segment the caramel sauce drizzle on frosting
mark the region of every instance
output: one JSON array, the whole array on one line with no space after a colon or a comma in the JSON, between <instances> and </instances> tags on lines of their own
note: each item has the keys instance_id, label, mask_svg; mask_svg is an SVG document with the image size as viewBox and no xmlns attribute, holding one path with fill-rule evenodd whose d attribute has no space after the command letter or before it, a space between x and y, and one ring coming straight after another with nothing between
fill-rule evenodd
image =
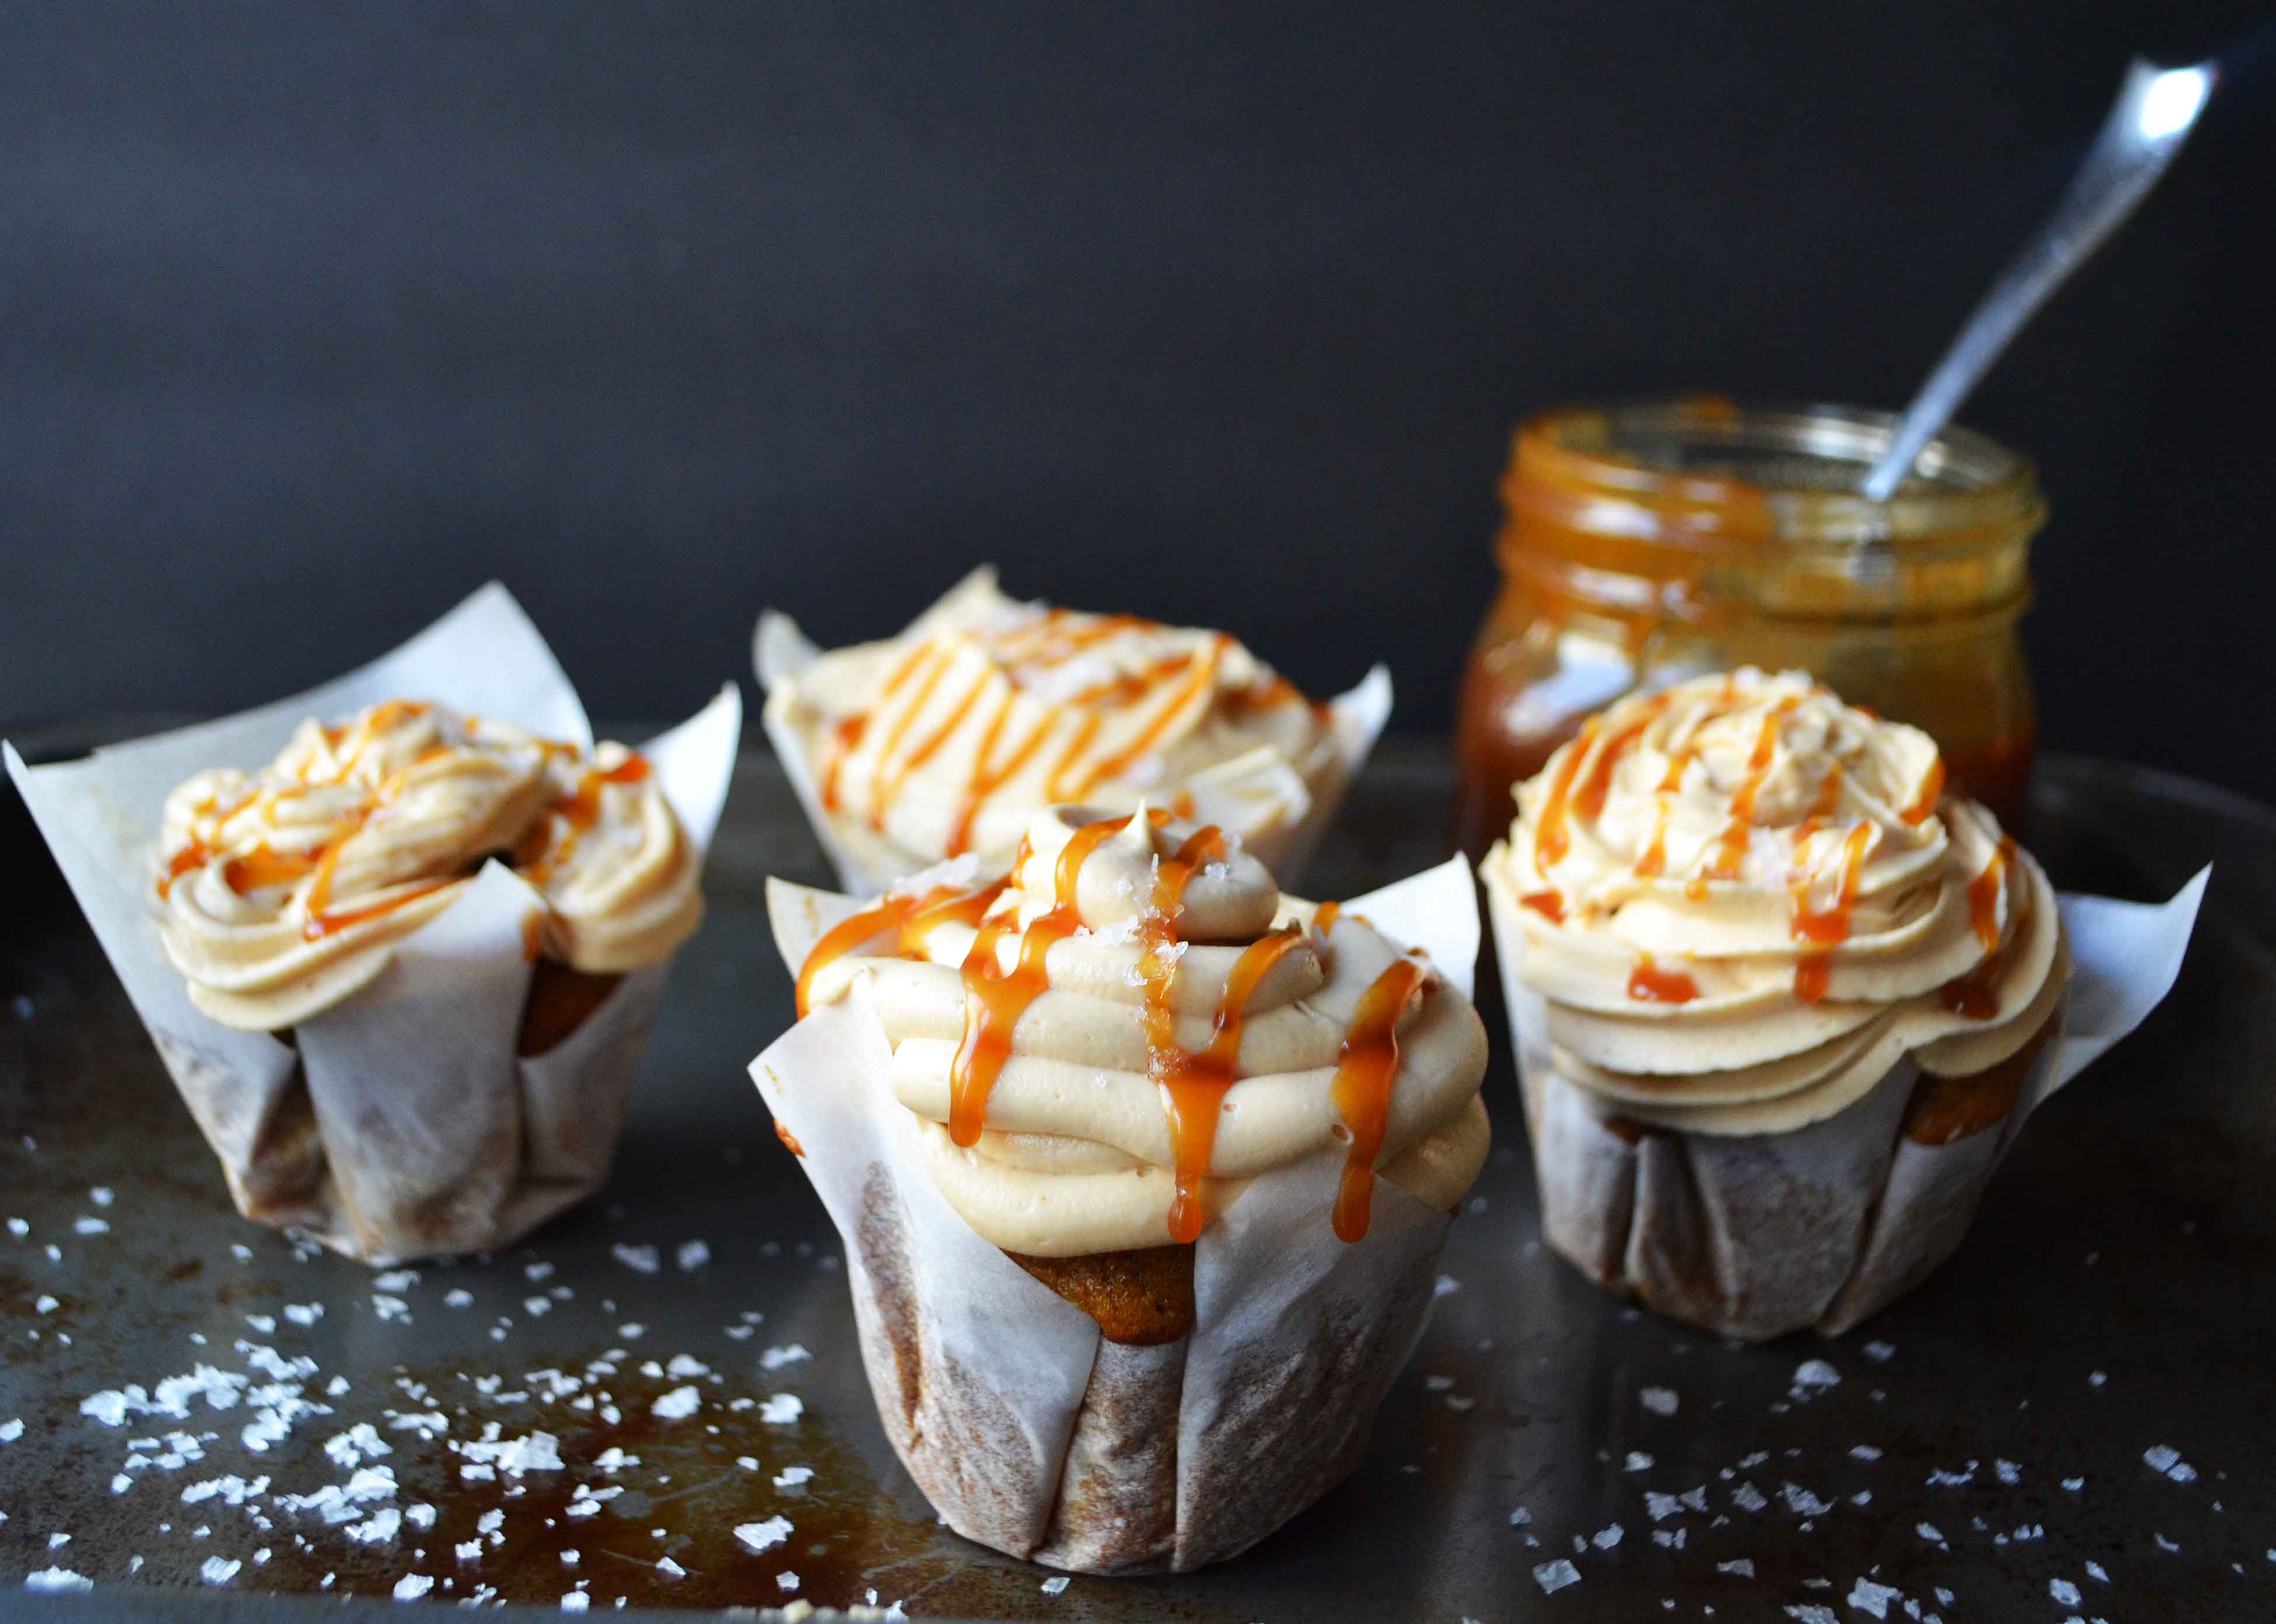
<instances>
[{"instance_id":1,"label":"caramel sauce drizzle on frosting","mask_svg":"<svg viewBox=\"0 0 2276 1624\"><path fill-rule=\"evenodd\" d=\"M1826 769L1804 819L1793 830L1797 867L1789 879L1792 938L1799 948L1792 990L1799 1000L1815 1004L1826 996L1834 950L1849 938L1865 866L1875 844L1875 825L1870 817L1851 824L1843 838L1832 898L1824 908L1812 906L1809 877L1799 869L1799 854L1840 812L1846 778L1839 760ZM1600 818L1619 762L1663 715L1673 693L1620 708L1610 734L1605 716L1591 717L1556 760L1534 824L1534 866L1544 877L1571 851L1570 821ZM1710 895L1710 881L1738 881L1757 821L1757 802L1775 770L1787 720L1801 707L1802 696L1788 693L1764 715L1732 799L1727 819L1683 889L1689 900L1703 901ZM1999 907L2012 865L2013 840L2006 839L1989 865L1968 886L1972 926L1988 957L1976 969L1943 990L1946 1007L1980 1020L1996 1012L1995 989L2007 961L2000 949ZM1637 879L1665 878L1673 801L1699 752L1698 725L1742 706L1736 673L1724 677L1696 726L1671 748L1655 794L1650 831L1631 869ZM1680 1003L1698 996L1690 976L1658 968L1646 954L1630 975L1627 994L1638 1002ZM1946 786L1946 765L1938 755L1896 815L1905 825L1917 827L1935 813ZM1552 888L1518 893L1517 903L1557 924L1565 923L1567 903Z\"/></svg>"},{"instance_id":2,"label":"caramel sauce drizzle on frosting","mask_svg":"<svg viewBox=\"0 0 2276 1624\"><path fill-rule=\"evenodd\" d=\"M1793 990L1806 1004L1822 1001L1829 986L1832 950L1847 938L1863 866L1873 839L1872 824L1861 822L1851 828L1844 841L1841 877L1833 904L1823 912L1810 907L1807 877L1797 876L1791 884L1793 903L1792 936L1805 947L1796 965ZM1829 778L1829 785L1838 787L1838 779ZM1821 802L1829 798L1821 791Z\"/></svg>"},{"instance_id":3,"label":"caramel sauce drizzle on frosting","mask_svg":"<svg viewBox=\"0 0 2276 1624\"><path fill-rule=\"evenodd\" d=\"M635 753L611 770L588 770L571 793L556 802L532 830L527 858L517 853L517 862L533 884L540 884L573 855L580 841L600 819L602 790L608 784L631 785L645 781L650 774L649 763Z\"/></svg>"},{"instance_id":4,"label":"caramel sauce drizzle on frosting","mask_svg":"<svg viewBox=\"0 0 2276 1624\"><path fill-rule=\"evenodd\" d=\"M883 831L888 810L907 782L974 720L984 713L975 765L962 789L945 854L953 857L971 849L975 820L990 801L1036 761L1057 735L1066 735L1044 779L1047 802L1080 802L1100 785L1125 774L1163 743L1178 723L1210 694L1232 638L1217 633L1192 650L1165 656L1135 672L1117 675L1040 705L1037 719L1017 740L1005 740L1016 702L1036 698L1020 676L1063 667L1089 649L1124 634L1159 632L1159 624L1130 615L1082 616L1055 607L1030 623L982 636L990 658L929 731L917 737L916 724L931 708L956 656L952 647L919 641L888 672L870 707L835 722L822 751L819 793L825 811L842 810L845 763L887 714L863 814L871 828ZM1110 709L1147 713L1132 736L1103 757L1090 758ZM1226 696L1249 709L1309 700L1276 675L1253 690ZM981 710L982 694L999 679L1001 690L987 710ZM1190 816L1189 796L1179 815Z\"/></svg>"},{"instance_id":5,"label":"caramel sauce drizzle on frosting","mask_svg":"<svg viewBox=\"0 0 2276 1624\"><path fill-rule=\"evenodd\" d=\"M1053 906L1020 930L1017 909L990 912L1032 854L1024 840L1007 876L973 890L943 889L892 896L840 922L815 942L796 976L796 1008L801 1019L810 1011L815 982L828 967L884 937L891 940L890 956L915 957L928 931L952 918L977 930L960 971L966 998L966 1022L950 1074L950 1138L961 1148L976 1144L985 1126L987 1100L1012 1051L1013 1032L1028 1006L1049 988L1048 951L1081 928L1075 892L1084 864L1101 844L1128 827L1134 815L1089 823L1074 831L1052 864ZM1173 998L1183 894L1197 871L1225 856L1230 843L1221 829L1203 825L1158 863L1149 907L1139 919L1141 1010L1148 1043L1148 1074L1161 1090L1171 1134L1175 1192L1168 1219L1172 1241L1192 1244L1208 1222L1202 1196L1225 1095L1241 1077L1239 1058L1248 1007L1276 964L1309 939L1325 939L1340 911L1333 900L1319 905L1309 932L1294 923L1269 931L1241 950L1211 1019L1210 1039L1196 1052L1178 1043ZM1382 1150L1399 1062L1397 1025L1409 1001L1428 985L1428 964L1412 952L1392 963L1362 996L1341 1046L1331 1099L1351 1138L1332 1223L1339 1239L1356 1242L1369 1229L1376 1158ZM1018 952L1008 970L1002 965L1002 945L1017 934ZM1170 813L1155 808L1147 816L1157 827L1170 821Z\"/></svg>"},{"instance_id":6,"label":"caramel sauce drizzle on frosting","mask_svg":"<svg viewBox=\"0 0 2276 1624\"><path fill-rule=\"evenodd\" d=\"M2013 837L2005 837L1984 870L1970 882L1968 890L1972 929L1988 954L1973 970L1945 985L1938 997L1950 1012L1972 1020L1991 1020L1999 1011L1998 988L2007 965L2022 938L2023 910L2029 907L2029 887L2016 888L2016 926L2005 947L2000 945L1998 907L2007 873L2013 869L2015 846Z\"/></svg>"},{"instance_id":7,"label":"caramel sauce drizzle on frosting","mask_svg":"<svg viewBox=\"0 0 2276 1624\"><path fill-rule=\"evenodd\" d=\"M278 852L265 843L230 859L223 866L224 884L239 895L314 877L303 906L302 937L312 942L390 914L463 877L456 875L404 886L368 907L336 911L330 902L340 857L349 841L398 799L416 768L452 754L452 747L436 743L379 782L364 805L340 821L323 845L309 852ZM319 731L336 758L328 771L318 773L304 761L288 787L265 784L224 808L216 795L194 808L194 816L220 826L256 803L259 815L271 827L280 826L280 808L308 793L346 786L371 746L391 728L434 711L432 702L396 699L382 702L352 724L325 725ZM614 769L588 770L573 792L556 802L538 819L512 858L533 884L541 884L599 818L602 785L642 782L650 773L646 759L633 753ZM168 856L156 889L163 901L181 876L209 866L219 854L194 839ZM583 752L573 743L540 739L533 742L549 755L577 759ZM481 731L482 718L470 717L464 721L469 734ZM557 819L565 832L557 845L548 831Z\"/></svg>"},{"instance_id":8,"label":"caramel sauce drizzle on frosting","mask_svg":"<svg viewBox=\"0 0 2276 1624\"><path fill-rule=\"evenodd\" d=\"M976 1143L983 1128L987 1099L1011 1051L1013 1029L1029 1005L1050 987L1046 959L1050 947L1073 935L1081 923L1076 908L1076 886L1083 864L1101 843L1128 826L1132 817L1094 822L1075 831L1059 854L1054 868L1054 906L1021 933L1013 966L1008 973L1001 968L998 945L1018 929L1016 913L1002 913L982 922L961 968L967 1004L964 1031L951 1071L950 1135L954 1143L966 1149Z\"/></svg>"},{"instance_id":9,"label":"caramel sauce drizzle on frosting","mask_svg":"<svg viewBox=\"0 0 2276 1624\"><path fill-rule=\"evenodd\" d=\"M1335 1234L1347 1243L1362 1240L1369 1227L1376 1166L1388 1123L1390 1104L1400 1059L1397 1028L1408 1002L1426 986L1426 966L1415 957L1404 956L1390 964L1361 997L1341 1048L1331 1093L1331 1102L1351 1136L1331 1221Z\"/></svg>"},{"instance_id":10,"label":"caramel sauce drizzle on frosting","mask_svg":"<svg viewBox=\"0 0 2276 1624\"><path fill-rule=\"evenodd\" d=\"M1202 863L1222 858L1226 846L1221 830L1206 825L1184 841L1172 858L1159 863L1151 907L1141 922L1139 973L1143 984L1142 1011L1148 1043L1149 1077L1162 1089L1169 1111L1177 1191L1169 1218L1172 1239L1185 1243L1197 1237L1204 1221L1199 1201L1199 1184L1207 1166L1222 1092L1187 1074L1188 1056L1177 1043L1171 995L1176 970L1177 922L1184 891ZM1233 1012L1230 997L1219 1009L1220 1019Z\"/></svg>"},{"instance_id":11,"label":"caramel sauce drizzle on frosting","mask_svg":"<svg viewBox=\"0 0 2276 1624\"><path fill-rule=\"evenodd\" d=\"M1627 983L1627 996L1637 1001L1674 1005L1690 1002L1699 995L1696 983L1688 973L1663 969L1656 965L1650 954L1643 956L1631 972Z\"/></svg>"}]
</instances>

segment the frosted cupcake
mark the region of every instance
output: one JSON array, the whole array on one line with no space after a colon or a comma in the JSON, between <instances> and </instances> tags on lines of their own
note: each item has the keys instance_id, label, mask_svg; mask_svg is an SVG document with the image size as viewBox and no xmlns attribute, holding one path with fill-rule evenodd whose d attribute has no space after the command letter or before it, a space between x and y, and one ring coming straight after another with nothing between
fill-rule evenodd
<instances>
[{"instance_id":1,"label":"frosted cupcake","mask_svg":"<svg viewBox=\"0 0 2276 1624\"><path fill-rule=\"evenodd\" d=\"M1957 1246L2009 1133L2038 1093L2030 1081L2057 1033L2070 963L2065 925L2045 875L1979 805L1946 792L1938 750L1925 734L1849 707L1805 677L1741 671L1626 701L1594 719L1519 792L1516 824L1483 864L1506 977L1548 1239L1583 1271L1665 1315L1738 1338L1766 1338L1809 1325L1838 1333L1912 1287Z\"/></svg>"},{"instance_id":2,"label":"frosted cupcake","mask_svg":"<svg viewBox=\"0 0 2276 1624\"><path fill-rule=\"evenodd\" d=\"M692 721L640 750L591 740L574 695L517 605L491 587L395 655L297 701L50 767L10 768L247 1215L373 1263L501 1247L596 1189L604 1180L671 959L702 921L701 865L732 769L740 706L732 688ZM423 696L464 693L479 710Z\"/></svg>"},{"instance_id":3,"label":"frosted cupcake","mask_svg":"<svg viewBox=\"0 0 2276 1624\"><path fill-rule=\"evenodd\" d=\"M1013 1555L1087 1573L1188 1569L1235 1554L1310 1504L1356 1466L1381 1397L1422 1331L1447 1224L1487 1153L1483 1030L1461 986L1361 915L1476 917L1459 864L1344 910L1288 899L1236 838L1146 808L1117 816L1058 808L1032 816L1008 872L988 877L972 860L907 881L876 905L774 883L769 891L778 941L798 981L800 1022L752 1066L762 1094L843 1234L863 1354L884 1427L910 1473L958 1532Z\"/></svg>"},{"instance_id":4,"label":"frosted cupcake","mask_svg":"<svg viewBox=\"0 0 2276 1624\"><path fill-rule=\"evenodd\" d=\"M1063 801L1127 812L1141 800L1235 833L1277 872L1298 869L1389 714L1389 678L1378 666L1360 687L1333 702L1311 702L1229 635L1119 616L1080 613L1006 598L988 568L967 579L896 638L819 653L786 617L770 612L761 622L755 656L769 695L763 716L769 735L848 888L867 896L899 877L969 853L990 869L1004 866L1036 810Z\"/></svg>"}]
</instances>

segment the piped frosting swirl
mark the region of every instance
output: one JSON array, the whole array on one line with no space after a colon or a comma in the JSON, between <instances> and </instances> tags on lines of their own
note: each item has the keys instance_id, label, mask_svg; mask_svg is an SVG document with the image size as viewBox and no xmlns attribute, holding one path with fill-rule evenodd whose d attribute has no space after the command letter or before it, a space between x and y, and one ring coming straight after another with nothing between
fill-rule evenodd
<instances>
[{"instance_id":1,"label":"piped frosting swirl","mask_svg":"<svg viewBox=\"0 0 2276 1624\"><path fill-rule=\"evenodd\" d=\"M198 1007L218 1022L243 1029L278 1030L335 1006L381 974L391 945L445 909L488 856L507 860L539 891L546 910L535 919L529 948L596 975L620 972L667 957L701 922L696 855L641 756L612 742L592 752L424 702L396 700L373 707L339 725L305 721L276 761L256 772L219 768L197 773L170 793L163 810L155 892L163 942Z\"/></svg>"},{"instance_id":2,"label":"piped frosting swirl","mask_svg":"<svg viewBox=\"0 0 2276 1624\"><path fill-rule=\"evenodd\" d=\"M1034 816L1007 874L984 882L970 861L907 881L881 902L818 933L817 893L777 890L777 931L799 973L800 1014L866 979L891 1045L895 1097L918 1118L934 1178L950 1203L985 1238L1024 1255L1068 1256L1192 1241L1245 1183L1324 1149L1341 1146L1347 1171L1333 1222L1347 1240L1362 1236L1377 1173L1440 1208L1454 1205L1482 1165L1489 1134L1477 1091L1486 1059L1483 1030L1467 998L1358 917L1287 899L1234 837L1150 810L1102 818L1095 809L1057 808Z\"/></svg>"},{"instance_id":3,"label":"piped frosting swirl","mask_svg":"<svg viewBox=\"0 0 2276 1624\"><path fill-rule=\"evenodd\" d=\"M768 711L800 740L823 809L840 838L878 870L901 873L970 852L999 867L1040 808L1070 801L1127 811L1142 799L1248 834L1299 822L1341 761L1332 718L1226 634L1169 626L1128 615L1087 614L1009 599L982 570L951 593L895 639L831 651L770 690Z\"/></svg>"},{"instance_id":4,"label":"piped frosting swirl","mask_svg":"<svg viewBox=\"0 0 2276 1624\"><path fill-rule=\"evenodd\" d=\"M1838 1109L1908 1051L1932 1072L2001 1060L2036 1036L2060 993L2065 969L2053 896L2044 875L1979 805L1946 792L1942 760L1928 735L1848 706L1801 673L1768 676L1751 668L1625 700L1592 720L1518 792L1517 822L1484 869L1500 907L1522 927L1522 980L1546 999L1561 1072L1644 1115L1742 1132L1741 1125ZM1741 1109L1782 1099L1779 1111Z\"/></svg>"}]
</instances>

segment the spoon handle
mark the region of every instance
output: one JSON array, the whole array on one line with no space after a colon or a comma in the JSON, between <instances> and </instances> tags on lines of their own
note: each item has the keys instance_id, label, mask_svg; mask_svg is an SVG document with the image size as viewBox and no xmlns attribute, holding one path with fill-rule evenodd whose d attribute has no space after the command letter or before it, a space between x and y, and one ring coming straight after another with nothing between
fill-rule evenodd
<instances>
[{"instance_id":1,"label":"spoon handle","mask_svg":"<svg viewBox=\"0 0 2276 1624\"><path fill-rule=\"evenodd\" d=\"M2027 321L2131 213L2179 150L2209 97L2218 74L2213 62L2162 72L2137 57L2130 64L2120 93L2093 145L2059 204L2001 273L1909 406L1892 443L1863 486L1868 498L1885 502L1894 493L1923 447L1933 438Z\"/></svg>"}]
</instances>

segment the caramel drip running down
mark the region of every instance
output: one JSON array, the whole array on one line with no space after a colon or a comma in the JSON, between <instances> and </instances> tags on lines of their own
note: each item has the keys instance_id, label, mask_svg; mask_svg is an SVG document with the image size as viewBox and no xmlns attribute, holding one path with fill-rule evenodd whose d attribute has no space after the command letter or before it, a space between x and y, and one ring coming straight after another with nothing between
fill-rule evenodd
<instances>
[{"instance_id":1,"label":"caramel drip running down","mask_svg":"<svg viewBox=\"0 0 2276 1624\"><path fill-rule=\"evenodd\" d=\"M1567 917L1563 897L1553 889L1526 893L1519 898L1521 907L1535 911L1553 923L1561 925Z\"/></svg>"},{"instance_id":2,"label":"caramel drip running down","mask_svg":"<svg viewBox=\"0 0 2276 1624\"><path fill-rule=\"evenodd\" d=\"M961 893L952 886L891 897L876 906L849 916L819 937L801 965L795 986L795 1009L800 1019L809 1013L814 981L830 965L890 931L897 937L897 950L905 953L938 925L952 921L974 925L1004 888L999 881Z\"/></svg>"},{"instance_id":3,"label":"caramel drip running down","mask_svg":"<svg viewBox=\"0 0 2276 1624\"><path fill-rule=\"evenodd\" d=\"M583 838L599 821L603 789L609 784L630 785L643 782L649 775L650 766L645 758L634 753L613 769L587 770L572 793L556 803L534 828L528 839L533 849L518 856L517 865L534 885L542 885L554 871L573 855ZM563 831L557 839L551 825L558 819Z\"/></svg>"},{"instance_id":4,"label":"caramel drip running down","mask_svg":"<svg viewBox=\"0 0 2276 1624\"><path fill-rule=\"evenodd\" d=\"M1901 821L1909 825L1916 825L1923 822L1932 814L1940 797L1946 780L1946 768L1940 754L1932 762L1921 790L1913 803L1901 812Z\"/></svg>"},{"instance_id":5,"label":"caramel drip running down","mask_svg":"<svg viewBox=\"0 0 2276 1624\"><path fill-rule=\"evenodd\" d=\"M778 1120L776 1127L778 1137L786 1149L794 1156L803 1157L806 1153L801 1144L787 1127Z\"/></svg>"},{"instance_id":6,"label":"caramel drip running down","mask_svg":"<svg viewBox=\"0 0 2276 1624\"><path fill-rule=\"evenodd\" d=\"M1001 966L998 951L1002 940L1018 928L1015 910L982 922L960 971L966 997L965 1027L950 1074L950 1135L954 1143L966 1149L976 1143L983 1128L987 1100L1011 1052L1013 1031L1025 1011L1049 986L1046 960L1049 949L1081 928L1074 896L1081 869L1096 846L1128 825L1128 816L1091 823L1076 831L1058 854L1054 869L1054 907L1032 922L1020 938L1014 964L1008 973Z\"/></svg>"},{"instance_id":7,"label":"caramel drip running down","mask_svg":"<svg viewBox=\"0 0 2276 1624\"><path fill-rule=\"evenodd\" d=\"M1568 801L1582 763L1601 729L1600 720L1593 717L1582 725L1580 735L1559 769L1544 799L1536 826L1536 852L1537 864L1544 872L1565 856L1569 848Z\"/></svg>"},{"instance_id":8,"label":"caramel drip running down","mask_svg":"<svg viewBox=\"0 0 2276 1624\"><path fill-rule=\"evenodd\" d=\"M1335 1234L1347 1244L1363 1240L1369 1227L1376 1158L1380 1153L1388 1123L1390 1104L1400 1059L1397 1029L1407 1004L1425 984L1426 968L1418 959L1409 956L1394 960L1362 995L1341 1046L1331 1093L1331 1102L1351 1137L1331 1220Z\"/></svg>"},{"instance_id":9,"label":"caramel drip running down","mask_svg":"<svg viewBox=\"0 0 2276 1624\"><path fill-rule=\"evenodd\" d=\"M1169 950L1178 941L1177 922L1187 885L1202 865L1223 857L1227 843L1220 829L1205 825L1182 842L1174 854L1158 864L1150 908L1141 921L1138 972L1143 986L1142 1010L1147 1036L1149 1075L1164 1092L1171 1128L1175 1192L1168 1219L1172 1239L1184 1243L1196 1239L1206 1218L1200 1199L1200 1181L1207 1172L1223 1091L1203 1083L1185 1087L1186 1070L1193 1059L1177 1043L1172 993L1179 957Z\"/></svg>"},{"instance_id":10,"label":"caramel drip running down","mask_svg":"<svg viewBox=\"0 0 2276 1624\"><path fill-rule=\"evenodd\" d=\"M833 746L825 767L820 788L821 801L825 810L837 812L842 805L839 785L843 765L846 757L858 747L865 732L869 719L868 713L860 713L843 718L833 731Z\"/></svg>"},{"instance_id":11,"label":"caramel drip running down","mask_svg":"<svg viewBox=\"0 0 2276 1624\"><path fill-rule=\"evenodd\" d=\"M998 764L990 765L1001 734L1010 717L1015 695L1008 689L1000 699L980 743L973 779L966 787L959 816L945 847L948 856L958 856L969 850L974 823L982 805L1035 757L1060 719L1057 708L1048 710L1014 749Z\"/></svg>"},{"instance_id":12,"label":"caramel drip running down","mask_svg":"<svg viewBox=\"0 0 2276 1624\"><path fill-rule=\"evenodd\" d=\"M1265 976L1284 956L1304 942L1304 932L1294 925L1264 936L1244 949L1229 976L1225 993L1215 1013L1210 1043L1200 1054L1190 1054L1171 1044L1169 1060L1158 1080L1167 1100L1177 1178L1176 1193L1168 1219L1172 1240L1183 1245L1196 1241L1206 1218L1199 1195L1199 1183L1210 1164L1225 1096L1240 1077L1237 1063L1248 1006Z\"/></svg>"},{"instance_id":13,"label":"caramel drip running down","mask_svg":"<svg viewBox=\"0 0 2276 1624\"><path fill-rule=\"evenodd\" d=\"M1863 870L1872 839L1872 824L1863 821L1852 827L1844 841L1841 877L1832 907L1821 912L1809 907L1807 877L1796 877L1791 886L1794 906L1791 934L1803 947L1796 965L1793 990L1805 1003L1821 1002L1828 990L1832 950L1847 938Z\"/></svg>"},{"instance_id":14,"label":"caramel drip running down","mask_svg":"<svg viewBox=\"0 0 2276 1624\"><path fill-rule=\"evenodd\" d=\"M1658 968L1648 953L1643 956L1632 972L1627 986L1627 996L1635 1001L1675 1005L1689 1002L1698 996L1696 984L1687 973Z\"/></svg>"},{"instance_id":15,"label":"caramel drip running down","mask_svg":"<svg viewBox=\"0 0 2276 1624\"><path fill-rule=\"evenodd\" d=\"M1312 930L1324 941L1331 935L1334 922L1340 914L1341 906L1339 901L1330 900L1320 904L1315 913Z\"/></svg>"},{"instance_id":16,"label":"caramel drip running down","mask_svg":"<svg viewBox=\"0 0 2276 1624\"><path fill-rule=\"evenodd\" d=\"M2022 912L2029 892L2019 889L2016 900L2018 914L2010 940L2004 948L1999 945L1998 905L2007 875L2013 868L2015 847L2012 837L2005 838L1983 872L1969 883L1969 894L1972 925L1979 941L1987 948L1987 956L1973 971L1946 984L1940 990L1940 1000L1950 1012L1971 1020L1989 1020L1999 1013L1998 984L2023 934Z\"/></svg>"},{"instance_id":17,"label":"caramel drip running down","mask_svg":"<svg viewBox=\"0 0 2276 1624\"><path fill-rule=\"evenodd\" d=\"M1745 776L1733 799L1732 818L1720 839L1717 854L1708 872L1715 879L1727 880L1739 879L1754 823L1756 802L1773 765L1784 717L1796 709L1799 702L1792 697L1782 700L1771 715L1764 717Z\"/></svg>"}]
</instances>

